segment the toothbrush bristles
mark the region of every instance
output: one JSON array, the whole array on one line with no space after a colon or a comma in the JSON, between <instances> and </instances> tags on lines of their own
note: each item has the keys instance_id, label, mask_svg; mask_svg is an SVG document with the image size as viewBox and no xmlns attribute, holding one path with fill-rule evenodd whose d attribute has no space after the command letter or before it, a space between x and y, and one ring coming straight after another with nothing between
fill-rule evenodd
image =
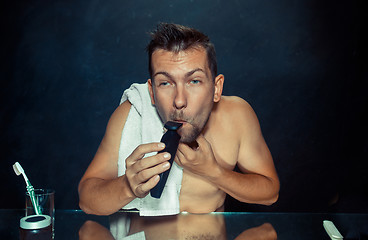
<instances>
[{"instance_id":1,"label":"toothbrush bristles","mask_svg":"<svg viewBox=\"0 0 368 240\"><path fill-rule=\"evenodd\" d=\"M17 161L14 165L13 163L13 169L17 176L19 176L22 172L20 168L22 167L20 165Z\"/></svg>"}]
</instances>

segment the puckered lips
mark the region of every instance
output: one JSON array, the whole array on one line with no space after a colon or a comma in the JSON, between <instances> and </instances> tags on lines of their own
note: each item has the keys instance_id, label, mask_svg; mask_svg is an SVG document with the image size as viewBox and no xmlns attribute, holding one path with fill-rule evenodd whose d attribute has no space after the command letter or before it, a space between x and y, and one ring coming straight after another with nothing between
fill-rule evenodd
<instances>
[{"instance_id":1,"label":"puckered lips","mask_svg":"<svg viewBox=\"0 0 368 240\"><path fill-rule=\"evenodd\" d=\"M186 127L187 125L188 127L188 123L190 126L190 123L188 121L180 119L175 119L171 121L177 122L182 124L182 126L176 131L179 131Z\"/></svg>"}]
</instances>

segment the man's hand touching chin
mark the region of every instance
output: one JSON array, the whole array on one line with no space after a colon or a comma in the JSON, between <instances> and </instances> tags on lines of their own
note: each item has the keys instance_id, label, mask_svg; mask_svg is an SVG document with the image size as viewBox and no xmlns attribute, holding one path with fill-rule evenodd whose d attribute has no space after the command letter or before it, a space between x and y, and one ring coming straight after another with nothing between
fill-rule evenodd
<instances>
[{"instance_id":1,"label":"man's hand touching chin","mask_svg":"<svg viewBox=\"0 0 368 240\"><path fill-rule=\"evenodd\" d=\"M218 176L221 174L222 168L217 162L212 149L211 145L205 138L201 133L196 139L197 147L192 147L185 143L180 143L176 154L175 161L186 170L197 175L207 178L210 178Z\"/></svg>"}]
</instances>

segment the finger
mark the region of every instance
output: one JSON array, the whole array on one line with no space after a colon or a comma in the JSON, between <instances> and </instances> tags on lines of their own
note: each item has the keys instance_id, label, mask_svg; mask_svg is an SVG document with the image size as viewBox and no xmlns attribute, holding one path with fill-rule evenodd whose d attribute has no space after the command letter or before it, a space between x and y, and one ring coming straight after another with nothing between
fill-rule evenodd
<instances>
[{"instance_id":1,"label":"finger","mask_svg":"<svg viewBox=\"0 0 368 240\"><path fill-rule=\"evenodd\" d=\"M178 152L180 151L178 151L174 159L174 160L178 166L179 165L181 167L183 167L181 160L178 155Z\"/></svg>"},{"instance_id":2,"label":"finger","mask_svg":"<svg viewBox=\"0 0 368 240\"><path fill-rule=\"evenodd\" d=\"M178 149L175 156L174 160L178 165L182 167L183 165L183 161L185 158L183 154L179 149L178 147Z\"/></svg>"},{"instance_id":3,"label":"finger","mask_svg":"<svg viewBox=\"0 0 368 240\"><path fill-rule=\"evenodd\" d=\"M184 143L179 143L178 147L178 151L179 151L184 155L186 155L187 152L190 152L194 150L186 144Z\"/></svg>"},{"instance_id":4,"label":"finger","mask_svg":"<svg viewBox=\"0 0 368 240\"><path fill-rule=\"evenodd\" d=\"M170 154L165 152L156 155L139 160L132 164L127 168L125 173L128 179L130 185L132 189L135 189L141 184L147 181L153 176L161 173L167 170L170 165L168 161L170 158ZM133 191L137 194L135 190Z\"/></svg>"},{"instance_id":5,"label":"finger","mask_svg":"<svg viewBox=\"0 0 368 240\"><path fill-rule=\"evenodd\" d=\"M170 164L167 160L166 162L160 164L152 168L148 169L146 169L138 173L133 175L129 174L128 180L131 187L131 188L136 196L140 197L144 197L146 194L146 187L142 186L144 185L148 182L153 181L151 179L163 172L168 170L170 168ZM154 186L158 183L155 184L149 183L148 186Z\"/></svg>"},{"instance_id":6,"label":"finger","mask_svg":"<svg viewBox=\"0 0 368 240\"><path fill-rule=\"evenodd\" d=\"M204 136L202 135L204 134L199 134L196 140L200 148L201 144L203 147L203 145L207 145L208 143L208 142Z\"/></svg>"},{"instance_id":7,"label":"finger","mask_svg":"<svg viewBox=\"0 0 368 240\"><path fill-rule=\"evenodd\" d=\"M181 161L185 160L189 160L189 161L194 158L195 154L196 154L196 150L194 150L186 144L184 143L180 143L178 147L179 156L182 160Z\"/></svg>"},{"instance_id":8,"label":"finger","mask_svg":"<svg viewBox=\"0 0 368 240\"><path fill-rule=\"evenodd\" d=\"M163 143L149 143L147 144L142 144L138 146L126 160L127 164L127 166L143 158L147 153L156 152L163 150L165 148L165 144Z\"/></svg>"},{"instance_id":9,"label":"finger","mask_svg":"<svg viewBox=\"0 0 368 240\"><path fill-rule=\"evenodd\" d=\"M160 177L157 175L155 175L146 182L138 186L136 190L137 190L137 194L144 196L142 197L146 196L153 187L156 186L159 181Z\"/></svg>"},{"instance_id":10,"label":"finger","mask_svg":"<svg viewBox=\"0 0 368 240\"><path fill-rule=\"evenodd\" d=\"M167 171L170 167L170 163L167 161L153 167L146 169L143 170L137 173L134 178L134 181L140 184L145 182L147 181L154 176L160 174L165 171Z\"/></svg>"},{"instance_id":11,"label":"finger","mask_svg":"<svg viewBox=\"0 0 368 240\"><path fill-rule=\"evenodd\" d=\"M142 189L142 185L138 185L134 192L135 196L140 197L138 198L142 198L145 197L148 193L149 192Z\"/></svg>"},{"instance_id":12,"label":"finger","mask_svg":"<svg viewBox=\"0 0 368 240\"><path fill-rule=\"evenodd\" d=\"M198 151L203 153L204 154L213 154L212 146L211 145L203 135L201 135L203 134L199 135L197 139L198 145L198 149L197 149Z\"/></svg>"},{"instance_id":13,"label":"finger","mask_svg":"<svg viewBox=\"0 0 368 240\"><path fill-rule=\"evenodd\" d=\"M137 147L133 152L131 155L133 158L137 159L141 159L143 158L145 154L153 152L157 152L162 150L165 148L165 144L163 143L149 143L145 144L142 144Z\"/></svg>"},{"instance_id":14,"label":"finger","mask_svg":"<svg viewBox=\"0 0 368 240\"><path fill-rule=\"evenodd\" d=\"M147 157L137 161L131 165L131 169L132 168L134 172L139 172L145 169L153 167L159 164L169 160L171 156L170 153L166 152L162 152L164 153L160 153L153 156Z\"/></svg>"}]
</instances>

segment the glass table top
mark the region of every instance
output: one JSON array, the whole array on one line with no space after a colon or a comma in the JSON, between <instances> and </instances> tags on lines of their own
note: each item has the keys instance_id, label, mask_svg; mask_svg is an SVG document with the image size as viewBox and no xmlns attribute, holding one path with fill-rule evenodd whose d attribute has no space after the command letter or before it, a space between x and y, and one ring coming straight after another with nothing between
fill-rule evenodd
<instances>
[{"instance_id":1,"label":"glass table top","mask_svg":"<svg viewBox=\"0 0 368 240\"><path fill-rule=\"evenodd\" d=\"M333 222L345 239L368 239L368 214L340 213L336 214L324 213L260 213L232 212L201 214L194 214L182 213L176 216L154 217L140 217L138 213L133 211L129 212L125 211L119 212L109 216L100 216L88 215L80 210L56 210L55 217L55 239L170 239L284 239L330 239L323 227L323 220L329 220ZM24 209L1 209L0 214L0 239L19 239L19 221L24 215Z\"/></svg>"}]
</instances>

